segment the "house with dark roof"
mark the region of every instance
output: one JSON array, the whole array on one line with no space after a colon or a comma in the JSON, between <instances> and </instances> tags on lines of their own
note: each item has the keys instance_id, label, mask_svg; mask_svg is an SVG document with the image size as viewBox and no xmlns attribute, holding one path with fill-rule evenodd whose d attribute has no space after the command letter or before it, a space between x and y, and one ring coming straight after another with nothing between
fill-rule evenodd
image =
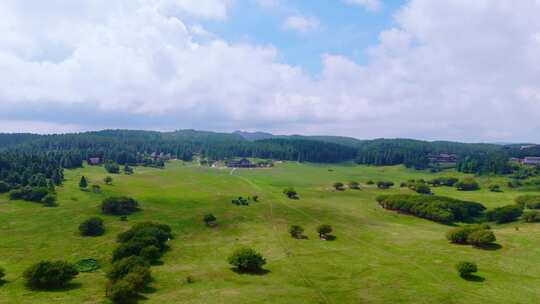
<instances>
[{"instance_id":1,"label":"house with dark roof","mask_svg":"<svg viewBox=\"0 0 540 304\"><path fill-rule=\"evenodd\" d=\"M226 163L227 167L232 168L252 168L256 167L256 165L252 163L252 162L245 158L242 159L238 161L230 161Z\"/></svg>"}]
</instances>

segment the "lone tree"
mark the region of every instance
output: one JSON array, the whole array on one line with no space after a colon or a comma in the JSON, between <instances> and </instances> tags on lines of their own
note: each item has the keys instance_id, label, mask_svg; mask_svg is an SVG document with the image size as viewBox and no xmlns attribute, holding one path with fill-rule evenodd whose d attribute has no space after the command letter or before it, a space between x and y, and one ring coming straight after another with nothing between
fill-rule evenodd
<instances>
[{"instance_id":1,"label":"lone tree","mask_svg":"<svg viewBox=\"0 0 540 304\"><path fill-rule=\"evenodd\" d=\"M23 274L23 276L28 286L41 289L53 289L60 288L64 286L78 275L78 272L75 265L62 261L42 261L28 268Z\"/></svg>"},{"instance_id":2,"label":"lone tree","mask_svg":"<svg viewBox=\"0 0 540 304\"><path fill-rule=\"evenodd\" d=\"M103 213L113 215L127 215L139 210L139 204L135 199L127 197L110 197L103 200L101 207Z\"/></svg>"},{"instance_id":3,"label":"lone tree","mask_svg":"<svg viewBox=\"0 0 540 304\"><path fill-rule=\"evenodd\" d=\"M250 248L240 248L233 252L233 253L228 259L229 264L236 268L238 271L245 272L255 273L261 271L263 266L266 264L266 260L262 256L261 254Z\"/></svg>"},{"instance_id":4,"label":"lone tree","mask_svg":"<svg viewBox=\"0 0 540 304\"><path fill-rule=\"evenodd\" d=\"M456 264L456 270L459 272L460 276L465 278L466 277L471 276L472 273L476 273L478 270L477 266L475 263L463 261Z\"/></svg>"},{"instance_id":5,"label":"lone tree","mask_svg":"<svg viewBox=\"0 0 540 304\"><path fill-rule=\"evenodd\" d=\"M331 233L333 230L331 225L325 224L321 224L323 225L318 226L317 231L321 239L325 239L329 233Z\"/></svg>"},{"instance_id":6,"label":"lone tree","mask_svg":"<svg viewBox=\"0 0 540 304\"><path fill-rule=\"evenodd\" d=\"M111 185L113 181L112 177L108 176L107 175L104 179L104 181L107 185Z\"/></svg>"},{"instance_id":7,"label":"lone tree","mask_svg":"<svg viewBox=\"0 0 540 304\"><path fill-rule=\"evenodd\" d=\"M212 227L216 226L216 224L217 218L212 214L206 214L205 216L204 214L203 220L206 225L210 227Z\"/></svg>"},{"instance_id":8,"label":"lone tree","mask_svg":"<svg viewBox=\"0 0 540 304\"><path fill-rule=\"evenodd\" d=\"M304 230L304 228L298 225L291 225L289 228L289 232L292 237L298 239L302 237Z\"/></svg>"},{"instance_id":9,"label":"lone tree","mask_svg":"<svg viewBox=\"0 0 540 304\"><path fill-rule=\"evenodd\" d=\"M291 187L284 189L283 192L289 199L298 199L298 195L295 189Z\"/></svg>"},{"instance_id":10,"label":"lone tree","mask_svg":"<svg viewBox=\"0 0 540 304\"><path fill-rule=\"evenodd\" d=\"M105 230L104 226L103 221L101 218L97 217L93 217L88 219L81 223L79 227L79 231L82 236L99 236L104 234Z\"/></svg>"},{"instance_id":11,"label":"lone tree","mask_svg":"<svg viewBox=\"0 0 540 304\"><path fill-rule=\"evenodd\" d=\"M82 176L79 183L79 187L82 189L86 189L88 187L88 183L86 177L84 176Z\"/></svg>"}]
</instances>

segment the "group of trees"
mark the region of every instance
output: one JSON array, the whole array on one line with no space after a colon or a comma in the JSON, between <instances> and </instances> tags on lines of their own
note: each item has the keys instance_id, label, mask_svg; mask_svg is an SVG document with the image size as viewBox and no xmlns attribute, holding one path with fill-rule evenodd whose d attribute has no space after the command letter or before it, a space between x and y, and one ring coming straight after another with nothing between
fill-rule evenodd
<instances>
[{"instance_id":1,"label":"group of trees","mask_svg":"<svg viewBox=\"0 0 540 304\"><path fill-rule=\"evenodd\" d=\"M132 228L118 235L117 240L119 244L113 252L112 257L113 264L110 270L107 274L109 281L106 287L106 295L115 303L124 303L132 301L138 297L139 293L143 291L151 280L150 266L159 259L167 247L167 242L173 237L171 229L168 225L150 222L143 222L133 226Z\"/></svg>"},{"instance_id":2,"label":"group of trees","mask_svg":"<svg viewBox=\"0 0 540 304\"><path fill-rule=\"evenodd\" d=\"M345 188L345 184L341 182L336 182L331 186L337 191L343 191L347 188ZM356 181L352 181L348 183L347 186L349 189L358 190L360 189L360 184Z\"/></svg>"},{"instance_id":3,"label":"group of trees","mask_svg":"<svg viewBox=\"0 0 540 304\"><path fill-rule=\"evenodd\" d=\"M306 238L303 233L304 233L304 228L298 225L291 225L289 228L289 233L293 238L300 239ZM316 230L318 234L321 239L326 239L333 230L332 226L327 224L322 224L318 226Z\"/></svg>"},{"instance_id":4,"label":"group of trees","mask_svg":"<svg viewBox=\"0 0 540 304\"><path fill-rule=\"evenodd\" d=\"M483 205L479 203L459 200L447 197L431 195L430 196L422 195L416 195L399 194L395 195L384 195L377 197L378 204L386 209L403 212L423 218L447 224L457 221L470 221L480 216L485 209Z\"/></svg>"},{"instance_id":5,"label":"group of trees","mask_svg":"<svg viewBox=\"0 0 540 304\"><path fill-rule=\"evenodd\" d=\"M482 224L484 225L467 225L462 227L458 227L451 230L446 234L447 239L451 242L457 244L469 244L478 247L486 247L492 244L497 240L489 225Z\"/></svg>"}]
</instances>

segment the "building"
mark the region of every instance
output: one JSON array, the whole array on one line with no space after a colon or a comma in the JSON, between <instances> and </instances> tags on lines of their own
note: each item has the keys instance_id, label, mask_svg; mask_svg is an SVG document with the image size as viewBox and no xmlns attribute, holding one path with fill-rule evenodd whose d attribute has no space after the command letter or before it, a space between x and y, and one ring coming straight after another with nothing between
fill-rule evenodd
<instances>
[{"instance_id":1,"label":"building","mask_svg":"<svg viewBox=\"0 0 540 304\"><path fill-rule=\"evenodd\" d=\"M88 159L88 164L91 165L100 165L101 163L101 159L98 157L92 157Z\"/></svg>"},{"instance_id":2,"label":"building","mask_svg":"<svg viewBox=\"0 0 540 304\"><path fill-rule=\"evenodd\" d=\"M520 162L524 165L540 165L540 157L526 157Z\"/></svg>"},{"instance_id":3,"label":"building","mask_svg":"<svg viewBox=\"0 0 540 304\"><path fill-rule=\"evenodd\" d=\"M433 163L453 163L457 162L457 158L458 158L456 154L452 154L442 153L441 154L433 155L429 155L429 160Z\"/></svg>"},{"instance_id":4,"label":"building","mask_svg":"<svg viewBox=\"0 0 540 304\"><path fill-rule=\"evenodd\" d=\"M232 168L253 168L257 166L247 159L245 158L244 158L238 161L230 161L226 163L227 167Z\"/></svg>"}]
</instances>

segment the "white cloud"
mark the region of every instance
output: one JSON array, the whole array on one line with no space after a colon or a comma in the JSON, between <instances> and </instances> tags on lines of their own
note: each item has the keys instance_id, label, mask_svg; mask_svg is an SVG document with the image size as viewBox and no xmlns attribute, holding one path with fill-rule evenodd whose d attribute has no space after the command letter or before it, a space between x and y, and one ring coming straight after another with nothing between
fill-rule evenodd
<instances>
[{"instance_id":1,"label":"white cloud","mask_svg":"<svg viewBox=\"0 0 540 304\"><path fill-rule=\"evenodd\" d=\"M370 11L376 11L382 8L382 4L380 0L344 0L346 3L355 5L359 5L365 8Z\"/></svg>"},{"instance_id":2,"label":"white cloud","mask_svg":"<svg viewBox=\"0 0 540 304\"><path fill-rule=\"evenodd\" d=\"M279 132L340 134L360 137L397 136L470 140L515 140L540 141L540 19L535 15L540 9L538 0L526 0L510 3L505 0L447 1L411 0L396 14L396 26L380 34L380 42L369 49L368 63L361 65L343 56L331 54L322 57L323 68L320 74L313 78L300 68L279 62L279 50L272 47L230 43L206 31L192 19L205 18L221 19L227 16L228 1L207 1L208 6L196 6L199 1L121 0L112 2L101 0L73 3L69 0L46 2L5 0L0 3L0 125L2 131L29 130L24 126L63 131L107 126L168 128L191 127L222 129L262 129Z\"/></svg>"},{"instance_id":3,"label":"white cloud","mask_svg":"<svg viewBox=\"0 0 540 304\"><path fill-rule=\"evenodd\" d=\"M283 26L286 29L295 31L299 33L306 33L313 30L317 29L319 27L320 23L318 19L313 17L309 17L298 15L294 15L286 18Z\"/></svg>"}]
</instances>

